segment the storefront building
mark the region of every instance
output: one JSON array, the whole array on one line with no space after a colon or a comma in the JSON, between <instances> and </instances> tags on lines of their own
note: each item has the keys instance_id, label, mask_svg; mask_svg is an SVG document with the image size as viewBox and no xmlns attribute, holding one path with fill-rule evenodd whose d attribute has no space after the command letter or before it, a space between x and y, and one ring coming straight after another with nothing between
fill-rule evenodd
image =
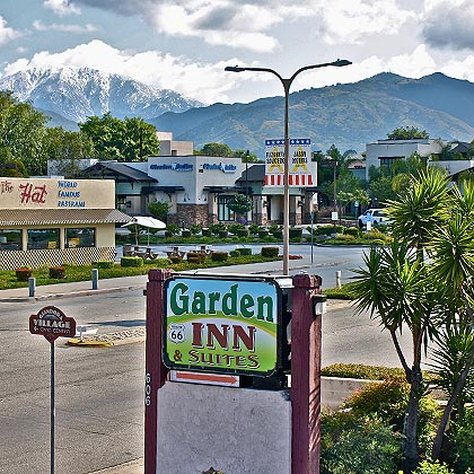
<instances>
[{"instance_id":1,"label":"storefront building","mask_svg":"<svg viewBox=\"0 0 474 474\"><path fill-rule=\"evenodd\" d=\"M167 224L173 223L185 228L198 224L204 227L220 222L227 223L235 221L235 216L228 206L229 200L237 193L249 195L253 201L253 209L248 213L247 222L262 225L283 223L283 186L275 186L265 185L265 166L261 164L242 163L241 158L200 156L196 155L182 155L178 156L161 156L149 157L147 161L122 163L100 162L84 171L84 175L90 178L113 178L116 183L118 208L123 201L136 203L131 207L121 208L130 215L149 215L148 204L153 201L166 202L169 206ZM317 199L315 186L290 186L290 221L291 225L309 222L309 214L314 211ZM308 167L313 179L316 184L316 162L310 162ZM104 173L103 168L107 168L108 172Z\"/></svg>"},{"instance_id":2,"label":"storefront building","mask_svg":"<svg viewBox=\"0 0 474 474\"><path fill-rule=\"evenodd\" d=\"M128 222L130 217L115 209L115 184L113 180L72 180L53 178L0 178L0 269L11 270L21 267L35 268L67 264L86 265L99 260L115 260L115 224Z\"/></svg>"}]
</instances>

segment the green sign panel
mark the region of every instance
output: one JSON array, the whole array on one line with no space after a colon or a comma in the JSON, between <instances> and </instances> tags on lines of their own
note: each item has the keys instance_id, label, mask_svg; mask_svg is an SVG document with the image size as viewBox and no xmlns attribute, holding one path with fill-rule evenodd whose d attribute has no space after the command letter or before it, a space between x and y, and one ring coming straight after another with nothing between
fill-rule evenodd
<instances>
[{"instance_id":1,"label":"green sign panel","mask_svg":"<svg viewBox=\"0 0 474 474\"><path fill-rule=\"evenodd\" d=\"M191 277L178 276L167 280L165 288L164 347L164 360L167 367L175 369L197 370L217 373L221 372L248 375L269 375L278 368L279 358L280 306L281 302L280 289L276 282L270 279L238 279Z\"/></svg>"}]
</instances>

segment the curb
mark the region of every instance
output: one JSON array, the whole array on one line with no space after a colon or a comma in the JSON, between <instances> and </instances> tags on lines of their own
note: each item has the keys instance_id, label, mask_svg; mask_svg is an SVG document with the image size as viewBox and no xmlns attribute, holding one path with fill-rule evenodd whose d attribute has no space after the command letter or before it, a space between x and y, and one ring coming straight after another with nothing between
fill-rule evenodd
<instances>
[{"instance_id":1,"label":"curb","mask_svg":"<svg viewBox=\"0 0 474 474\"><path fill-rule=\"evenodd\" d=\"M89 296L108 293L140 289L144 289L144 285L133 285L135 286L122 287L118 287L94 290L90 289L84 290L75 290L65 293L51 293L43 295L31 297L27 296L15 297L8 297L0 298L0 302L8 302L12 303L16 302L39 301L54 298L61 298L75 296Z\"/></svg>"},{"instance_id":2,"label":"curb","mask_svg":"<svg viewBox=\"0 0 474 474\"><path fill-rule=\"evenodd\" d=\"M132 461L122 464L106 468L96 471L91 472L88 474L142 474L144 467L144 458L139 458Z\"/></svg>"}]
</instances>

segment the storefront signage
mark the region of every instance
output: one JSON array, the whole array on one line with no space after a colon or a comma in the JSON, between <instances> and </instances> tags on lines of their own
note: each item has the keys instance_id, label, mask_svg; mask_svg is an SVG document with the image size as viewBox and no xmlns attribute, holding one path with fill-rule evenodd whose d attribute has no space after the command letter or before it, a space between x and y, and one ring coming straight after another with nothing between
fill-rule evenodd
<instances>
[{"instance_id":1,"label":"storefront signage","mask_svg":"<svg viewBox=\"0 0 474 474\"><path fill-rule=\"evenodd\" d=\"M311 140L308 138L299 138L295 139L290 139L289 148L289 186L311 186L314 184L313 175L308 165L311 161ZM265 140L265 185L270 186L283 186L284 180L285 148L284 150L285 139L272 139L270 140Z\"/></svg>"},{"instance_id":2,"label":"storefront signage","mask_svg":"<svg viewBox=\"0 0 474 474\"><path fill-rule=\"evenodd\" d=\"M48 306L43 308L36 314L31 315L29 321L29 329L31 334L44 336L49 342L54 342L55 339L59 337L74 337L76 330L76 323L74 319L66 316L59 308L52 306Z\"/></svg>"},{"instance_id":3,"label":"storefront signage","mask_svg":"<svg viewBox=\"0 0 474 474\"><path fill-rule=\"evenodd\" d=\"M173 163L169 164L165 163L163 164L152 164L150 165L150 169L157 170L168 170L180 172L192 172L193 170L193 164L187 163Z\"/></svg>"},{"instance_id":4,"label":"storefront signage","mask_svg":"<svg viewBox=\"0 0 474 474\"><path fill-rule=\"evenodd\" d=\"M210 171L217 170L226 173L235 173L237 169L237 165L222 163L206 163L202 164L203 170Z\"/></svg>"},{"instance_id":5,"label":"storefront signage","mask_svg":"<svg viewBox=\"0 0 474 474\"><path fill-rule=\"evenodd\" d=\"M165 363L169 368L222 373L268 375L275 371L279 364L280 306L281 302L280 289L274 280L260 280L190 277L171 277L165 284L164 346L163 350Z\"/></svg>"},{"instance_id":6,"label":"storefront signage","mask_svg":"<svg viewBox=\"0 0 474 474\"><path fill-rule=\"evenodd\" d=\"M80 208L111 208L115 207L114 183L95 180L70 180L54 178L45 179L37 178L5 178L0 181L0 197L2 201L2 207L12 209L27 209Z\"/></svg>"}]
</instances>

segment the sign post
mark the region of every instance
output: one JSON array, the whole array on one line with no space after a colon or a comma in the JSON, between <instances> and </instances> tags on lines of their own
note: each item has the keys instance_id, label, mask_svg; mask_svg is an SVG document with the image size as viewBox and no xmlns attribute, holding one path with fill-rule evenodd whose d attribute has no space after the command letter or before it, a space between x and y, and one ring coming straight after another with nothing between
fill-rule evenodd
<instances>
[{"instance_id":1,"label":"sign post","mask_svg":"<svg viewBox=\"0 0 474 474\"><path fill-rule=\"evenodd\" d=\"M29 328L31 334L44 336L50 343L51 362L50 375L50 450L51 456L50 469L50 473L54 474L55 470L55 340L59 337L74 337L76 330L76 323L74 319L66 316L59 308L52 306L43 307L37 314L31 314L29 321Z\"/></svg>"}]
</instances>

